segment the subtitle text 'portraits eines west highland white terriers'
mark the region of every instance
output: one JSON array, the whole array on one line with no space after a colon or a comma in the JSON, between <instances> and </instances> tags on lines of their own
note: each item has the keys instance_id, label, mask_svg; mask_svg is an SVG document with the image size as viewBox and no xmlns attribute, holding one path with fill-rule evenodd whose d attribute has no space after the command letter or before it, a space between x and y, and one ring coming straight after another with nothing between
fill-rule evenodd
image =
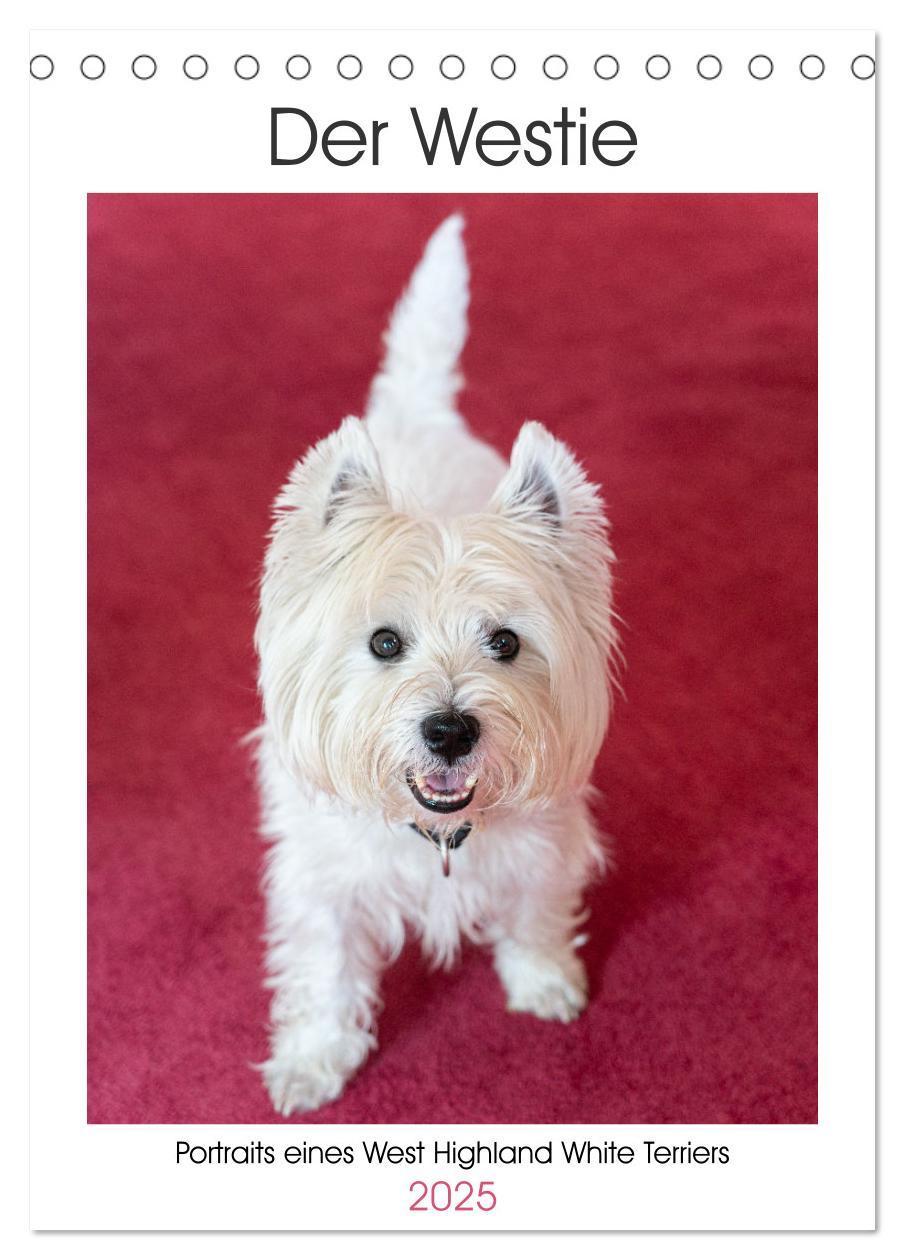
<instances>
[{"instance_id":1,"label":"subtitle text 'portraits eines west highland white terriers'","mask_svg":"<svg viewBox=\"0 0 905 1260\"><path fill-rule=\"evenodd\" d=\"M262 1069L274 1106L284 1114L312 1109L336 1097L374 1047L381 968L400 951L408 927L435 963L454 962L463 936L491 947L508 1008L551 1020L571 1021L585 1007L587 982L578 949L584 886L603 867L603 851L588 808L588 779L608 724L615 635L608 530L601 498L570 451L537 422L524 423L508 462L469 431L455 407L468 304L468 274L459 215L438 227L389 323L385 357L362 419L349 418L298 461L279 497L263 575L256 637L265 717L258 746L265 834L271 843L266 872L269 983L273 989L270 1057Z\"/></svg>"}]
</instances>

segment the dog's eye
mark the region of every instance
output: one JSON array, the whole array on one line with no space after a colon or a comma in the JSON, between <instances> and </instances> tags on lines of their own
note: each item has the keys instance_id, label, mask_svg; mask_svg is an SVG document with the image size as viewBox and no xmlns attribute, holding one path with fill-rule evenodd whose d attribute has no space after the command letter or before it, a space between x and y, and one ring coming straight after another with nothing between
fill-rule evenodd
<instances>
[{"instance_id":1,"label":"dog's eye","mask_svg":"<svg viewBox=\"0 0 905 1260\"><path fill-rule=\"evenodd\" d=\"M507 629L501 629L494 633L488 643L488 649L498 659L512 659L518 654L520 643L518 637L514 632Z\"/></svg>"},{"instance_id":2,"label":"dog's eye","mask_svg":"<svg viewBox=\"0 0 905 1260\"><path fill-rule=\"evenodd\" d=\"M377 631L371 637L369 645L372 654L381 659L387 659L397 656L402 650L403 645L401 638L393 631L385 628Z\"/></svg>"}]
</instances>

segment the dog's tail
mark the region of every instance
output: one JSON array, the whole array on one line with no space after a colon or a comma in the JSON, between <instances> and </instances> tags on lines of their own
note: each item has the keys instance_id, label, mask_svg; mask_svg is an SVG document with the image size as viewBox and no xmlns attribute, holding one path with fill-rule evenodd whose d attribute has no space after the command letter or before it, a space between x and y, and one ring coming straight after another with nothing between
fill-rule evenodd
<instances>
[{"instance_id":1,"label":"dog's tail","mask_svg":"<svg viewBox=\"0 0 905 1260\"><path fill-rule=\"evenodd\" d=\"M384 337L386 352L383 364L372 385L367 414L370 420L378 419L395 427L456 421L455 398L463 383L457 367L467 334L468 269L462 237L463 219L456 213L445 220L432 235L406 289L395 308Z\"/></svg>"}]
</instances>

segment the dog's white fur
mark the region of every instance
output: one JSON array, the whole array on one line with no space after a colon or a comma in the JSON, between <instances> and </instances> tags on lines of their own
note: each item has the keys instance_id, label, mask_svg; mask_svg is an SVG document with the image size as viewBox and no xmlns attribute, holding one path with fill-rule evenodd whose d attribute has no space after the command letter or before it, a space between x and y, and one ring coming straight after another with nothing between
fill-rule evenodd
<instances>
[{"instance_id":1,"label":"dog's white fur","mask_svg":"<svg viewBox=\"0 0 905 1260\"><path fill-rule=\"evenodd\" d=\"M586 975L576 952L583 886L604 858L587 805L589 775L609 719L609 668L615 644L611 595L611 554L601 499L570 452L538 423L524 424L507 463L468 431L455 408L459 357L466 335L468 280L460 217L454 215L436 230L389 325L384 365L373 384L365 419L348 419L297 463L279 497L262 583L257 636L265 717L258 744L266 836L272 841L267 869L269 983L273 988L271 1057L262 1069L273 1103L282 1113L310 1109L336 1097L373 1047L381 967L399 952L408 926L436 963L451 964L464 937L491 945L510 1009L568 1021L586 1005ZM427 715L453 707L480 720L480 738L460 765L478 778L473 804L460 813L440 815L417 804L406 775L436 771L441 764L424 742L419 725ZM437 850L411 823L449 834L467 818L474 831L452 855L452 877L444 878ZM386 626L398 632L407 646L398 659L378 660L369 649L370 635ZM503 626L518 634L522 648L511 662L490 656L487 637Z\"/></svg>"}]
</instances>

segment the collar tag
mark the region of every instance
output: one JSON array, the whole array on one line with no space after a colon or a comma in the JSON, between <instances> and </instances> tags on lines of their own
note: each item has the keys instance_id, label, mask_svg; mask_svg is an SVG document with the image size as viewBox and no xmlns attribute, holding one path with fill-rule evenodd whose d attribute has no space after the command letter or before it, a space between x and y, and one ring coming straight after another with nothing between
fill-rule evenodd
<instances>
[{"instance_id":1,"label":"collar tag","mask_svg":"<svg viewBox=\"0 0 905 1260\"><path fill-rule=\"evenodd\" d=\"M444 876L448 877L450 873L450 851L460 847L472 830L471 822L465 822L453 834L441 833L431 828L423 827L416 823L409 824L412 828L431 842L441 855L441 863Z\"/></svg>"}]
</instances>

